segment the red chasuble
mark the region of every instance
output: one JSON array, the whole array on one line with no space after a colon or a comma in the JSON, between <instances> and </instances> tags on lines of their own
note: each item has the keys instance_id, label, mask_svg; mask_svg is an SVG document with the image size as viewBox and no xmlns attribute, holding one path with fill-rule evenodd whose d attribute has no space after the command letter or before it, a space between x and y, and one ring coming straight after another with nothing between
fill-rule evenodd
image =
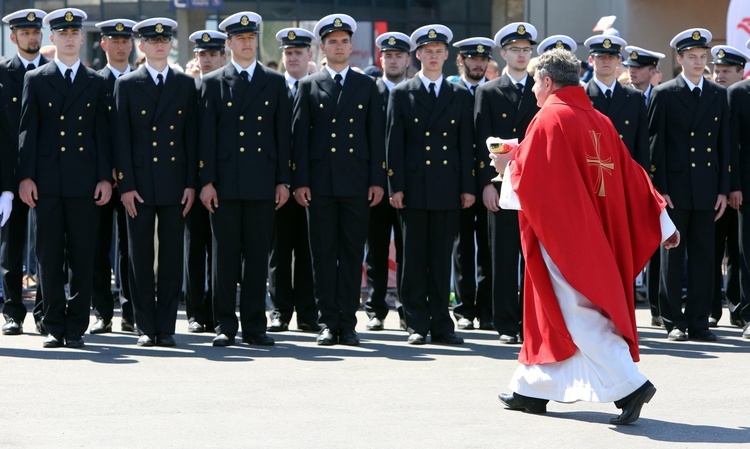
<instances>
[{"instance_id":1,"label":"red chasuble","mask_svg":"<svg viewBox=\"0 0 750 449\"><path fill-rule=\"evenodd\" d=\"M533 120L510 168L512 186L522 207L519 217L523 250L526 261L524 300L524 342L519 357L521 363L528 365L558 362L571 357L577 349L568 332L540 250L542 245L569 284L600 309L601 313L610 319L627 342L634 362L639 360L638 341L635 319L633 281L661 243L660 214L666 203L652 185L646 172L633 160L610 120L594 109L583 88L571 86L554 91Z\"/></svg>"}]
</instances>

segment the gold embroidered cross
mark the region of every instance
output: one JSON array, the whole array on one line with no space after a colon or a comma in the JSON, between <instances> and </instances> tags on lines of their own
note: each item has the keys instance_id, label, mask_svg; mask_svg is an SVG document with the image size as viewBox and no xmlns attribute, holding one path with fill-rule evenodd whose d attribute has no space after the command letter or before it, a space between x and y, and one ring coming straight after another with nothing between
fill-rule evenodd
<instances>
[{"instance_id":1,"label":"gold embroidered cross","mask_svg":"<svg viewBox=\"0 0 750 449\"><path fill-rule=\"evenodd\" d=\"M596 155L592 156L587 155L586 161L588 165L597 166L598 170L596 183L595 186L598 196L605 197L604 172L611 175L611 172L614 168L614 163L611 162L611 157L604 160L601 159L600 148L600 140L599 140L601 133L597 133L593 130L590 130L589 132L593 141Z\"/></svg>"}]
</instances>

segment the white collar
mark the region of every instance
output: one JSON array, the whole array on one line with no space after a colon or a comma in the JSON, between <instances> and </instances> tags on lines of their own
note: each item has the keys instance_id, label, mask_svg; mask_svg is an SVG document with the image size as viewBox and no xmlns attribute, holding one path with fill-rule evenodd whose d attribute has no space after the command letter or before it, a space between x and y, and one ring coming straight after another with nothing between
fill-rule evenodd
<instances>
[{"instance_id":1,"label":"white collar","mask_svg":"<svg viewBox=\"0 0 750 449\"><path fill-rule=\"evenodd\" d=\"M684 74L684 72L680 74L686 83L690 91L691 91L696 87L700 88L700 89L702 93L703 88L703 84L704 78L705 77L701 76L698 84L696 85L691 82Z\"/></svg>"},{"instance_id":2,"label":"white collar","mask_svg":"<svg viewBox=\"0 0 750 449\"><path fill-rule=\"evenodd\" d=\"M395 84L386 77L382 77L384 78L381 78L389 92L396 86L405 82L406 82L406 77L405 77Z\"/></svg>"},{"instance_id":3,"label":"white collar","mask_svg":"<svg viewBox=\"0 0 750 449\"><path fill-rule=\"evenodd\" d=\"M594 81L597 85L602 93L603 94L605 94L606 90L610 90L612 91L612 95L614 94L614 90L617 83L616 79L614 80L611 86L608 86L603 83L595 76L593 78Z\"/></svg>"},{"instance_id":4,"label":"white collar","mask_svg":"<svg viewBox=\"0 0 750 449\"><path fill-rule=\"evenodd\" d=\"M337 72L332 69L327 65L325 67L332 79L334 79L336 74L340 74L342 77L341 84L343 85L344 84L349 70L349 66L345 67L341 72Z\"/></svg>"},{"instance_id":5,"label":"white collar","mask_svg":"<svg viewBox=\"0 0 750 449\"><path fill-rule=\"evenodd\" d=\"M437 79L433 81L428 78L423 74L421 70L417 73L424 86L429 93L429 86L431 83L435 83L435 90L436 96L439 95L440 90L443 80L443 74Z\"/></svg>"},{"instance_id":6,"label":"white collar","mask_svg":"<svg viewBox=\"0 0 750 449\"><path fill-rule=\"evenodd\" d=\"M257 59L254 59L252 63L246 68L241 67L233 58L231 61L232 64L235 68L238 74L244 71L248 73L248 80L251 80L257 65Z\"/></svg>"},{"instance_id":7,"label":"white collar","mask_svg":"<svg viewBox=\"0 0 750 449\"><path fill-rule=\"evenodd\" d=\"M121 72L109 64L107 64L107 66L116 78L118 78L123 75L127 74L131 72L131 70L130 65L126 67L125 71Z\"/></svg>"},{"instance_id":8,"label":"white collar","mask_svg":"<svg viewBox=\"0 0 750 449\"><path fill-rule=\"evenodd\" d=\"M471 92L472 86L477 86L477 87L483 84L487 81L486 77L483 77L480 81L475 84L470 83L466 78L462 77L460 79Z\"/></svg>"},{"instance_id":9,"label":"white collar","mask_svg":"<svg viewBox=\"0 0 750 449\"><path fill-rule=\"evenodd\" d=\"M167 76L170 68L168 64L166 66L164 70L160 72L155 69L151 67L147 62L144 64L148 72L152 78L155 84L158 84L158 75L161 74L163 78L163 82L166 83Z\"/></svg>"},{"instance_id":10,"label":"white collar","mask_svg":"<svg viewBox=\"0 0 750 449\"><path fill-rule=\"evenodd\" d=\"M24 58L19 54L18 53L18 57L25 69L28 65L33 63L35 66L35 68L38 68L40 64L41 57L41 53L38 53L35 59L31 60L28 60Z\"/></svg>"},{"instance_id":11,"label":"white collar","mask_svg":"<svg viewBox=\"0 0 750 449\"><path fill-rule=\"evenodd\" d=\"M529 74L524 75L524 76L521 80L517 80L511 76L508 72L507 75L508 77L514 85L519 83L523 85L525 87L527 81L528 75Z\"/></svg>"},{"instance_id":12,"label":"white collar","mask_svg":"<svg viewBox=\"0 0 750 449\"><path fill-rule=\"evenodd\" d=\"M71 79L74 80L77 72L81 64L80 59L76 60L76 62L70 67L66 65L61 61L55 57L54 61L63 77L64 77L67 69L72 69Z\"/></svg>"}]
</instances>

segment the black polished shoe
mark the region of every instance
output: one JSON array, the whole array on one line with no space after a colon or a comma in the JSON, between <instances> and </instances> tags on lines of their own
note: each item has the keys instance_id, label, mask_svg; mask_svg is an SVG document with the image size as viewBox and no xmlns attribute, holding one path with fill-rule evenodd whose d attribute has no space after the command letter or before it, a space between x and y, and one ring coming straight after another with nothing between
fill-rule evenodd
<instances>
[{"instance_id":1,"label":"black polished shoe","mask_svg":"<svg viewBox=\"0 0 750 449\"><path fill-rule=\"evenodd\" d=\"M156 344L157 346L166 347L172 347L176 346L176 342L173 336L168 334L160 334L156 336Z\"/></svg>"},{"instance_id":2,"label":"black polished shoe","mask_svg":"<svg viewBox=\"0 0 750 449\"><path fill-rule=\"evenodd\" d=\"M372 331L380 331L384 330L384 325L382 320L376 317L372 317L366 326L366 329Z\"/></svg>"},{"instance_id":3,"label":"black polished shoe","mask_svg":"<svg viewBox=\"0 0 750 449\"><path fill-rule=\"evenodd\" d=\"M746 325L745 324L742 334L742 338L746 339L750 339L750 324Z\"/></svg>"},{"instance_id":4,"label":"black polished shoe","mask_svg":"<svg viewBox=\"0 0 750 449\"><path fill-rule=\"evenodd\" d=\"M431 343L443 344L452 345L460 345L464 343L464 340L456 335L455 333L451 332L443 335L437 336L432 336Z\"/></svg>"},{"instance_id":5,"label":"black polished shoe","mask_svg":"<svg viewBox=\"0 0 750 449\"><path fill-rule=\"evenodd\" d=\"M657 327L664 327L664 324L662 318L659 316L652 316L651 319L651 325Z\"/></svg>"},{"instance_id":6,"label":"black polished shoe","mask_svg":"<svg viewBox=\"0 0 750 449\"><path fill-rule=\"evenodd\" d=\"M339 344L350 346L360 346L360 340L355 330L351 329L346 330L342 330L339 332L338 341Z\"/></svg>"},{"instance_id":7,"label":"black polished shoe","mask_svg":"<svg viewBox=\"0 0 750 449\"><path fill-rule=\"evenodd\" d=\"M413 345L422 345L426 344L426 339L424 335L415 332L408 336L407 343Z\"/></svg>"},{"instance_id":8,"label":"black polished shoe","mask_svg":"<svg viewBox=\"0 0 750 449\"><path fill-rule=\"evenodd\" d=\"M230 337L225 334L219 334L212 340L212 345L218 347L224 347L231 346L235 344L235 337L233 336Z\"/></svg>"},{"instance_id":9,"label":"black polished shoe","mask_svg":"<svg viewBox=\"0 0 750 449\"><path fill-rule=\"evenodd\" d=\"M499 336L499 340L501 343L508 344L518 344L519 342L517 335L502 334Z\"/></svg>"},{"instance_id":10,"label":"black polished shoe","mask_svg":"<svg viewBox=\"0 0 750 449\"><path fill-rule=\"evenodd\" d=\"M708 322L708 327L711 328L717 328L718 326L718 319L717 319L713 317L709 317Z\"/></svg>"},{"instance_id":11,"label":"black polished shoe","mask_svg":"<svg viewBox=\"0 0 750 449\"><path fill-rule=\"evenodd\" d=\"M273 346L276 341L265 333L259 332L261 333L251 333L247 334L243 333L242 342L248 344L252 345L267 346Z\"/></svg>"},{"instance_id":12,"label":"black polished shoe","mask_svg":"<svg viewBox=\"0 0 750 449\"><path fill-rule=\"evenodd\" d=\"M84 346L84 341L82 336L75 336L77 337L67 338L65 340L65 346L69 348L83 348Z\"/></svg>"},{"instance_id":13,"label":"black polished shoe","mask_svg":"<svg viewBox=\"0 0 750 449\"><path fill-rule=\"evenodd\" d=\"M12 319L7 320L5 324L2 328L2 335L21 335L23 332L21 324L16 322Z\"/></svg>"},{"instance_id":14,"label":"black polished shoe","mask_svg":"<svg viewBox=\"0 0 750 449\"><path fill-rule=\"evenodd\" d=\"M690 340L697 341L710 342L714 342L717 340L716 335L707 329L700 329L702 330L690 331L688 332L688 336Z\"/></svg>"},{"instance_id":15,"label":"black polished shoe","mask_svg":"<svg viewBox=\"0 0 750 449\"><path fill-rule=\"evenodd\" d=\"M637 390L621 400L615 402L616 406L622 409L622 413L618 416L610 419L610 424L621 425L629 424L635 421L639 418L641 410L644 404L649 402L657 390L649 380L640 387Z\"/></svg>"},{"instance_id":16,"label":"black polished shoe","mask_svg":"<svg viewBox=\"0 0 750 449\"><path fill-rule=\"evenodd\" d=\"M495 326L494 325L491 321L480 321L479 329L482 330L487 330L492 331L496 330Z\"/></svg>"},{"instance_id":17,"label":"black polished shoe","mask_svg":"<svg viewBox=\"0 0 750 449\"><path fill-rule=\"evenodd\" d=\"M323 328L320 332L316 339L317 345L327 346L331 346L336 344L338 340L338 333L328 328Z\"/></svg>"},{"instance_id":18,"label":"black polished shoe","mask_svg":"<svg viewBox=\"0 0 750 449\"><path fill-rule=\"evenodd\" d=\"M149 336L144 334L139 337L137 341L137 346L146 347L151 347L155 345L154 339L153 339Z\"/></svg>"},{"instance_id":19,"label":"black polished shoe","mask_svg":"<svg viewBox=\"0 0 750 449\"><path fill-rule=\"evenodd\" d=\"M321 328L317 323L299 322L297 324L297 329L301 331L311 332L320 332Z\"/></svg>"},{"instance_id":20,"label":"black polished shoe","mask_svg":"<svg viewBox=\"0 0 750 449\"><path fill-rule=\"evenodd\" d=\"M730 324L737 327L742 328L746 327L742 319L733 317L730 316Z\"/></svg>"},{"instance_id":21,"label":"black polished shoe","mask_svg":"<svg viewBox=\"0 0 750 449\"><path fill-rule=\"evenodd\" d=\"M201 333L205 332L205 326L195 321L191 321L193 322L190 322L188 328L188 332L193 333Z\"/></svg>"},{"instance_id":22,"label":"black polished shoe","mask_svg":"<svg viewBox=\"0 0 750 449\"><path fill-rule=\"evenodd\" d=\"M105 323L102 319L98 319L91 327L88 331L92 334L101 334L108 333L112 332L112 321L106 322Z\"/></svg>"},{"instance_id":23,"label":"black polished shoe","mask_svg":"<svg viewBox=\"0 0 750 449\"><path fill-rule=\"evenodd\" d=\"M548 400L529 397L515 393L509 394L500 393L498 396L499 400L510 410L515 410L522 411L533 414L542 414L546 413L546 406Z\"/></svg>"},{"instance_id":24,"label":"black polished shoe","mask_svg":"<svg viewBox=\"0 0 750 449\"><path fill-rule=\"evenodd\" d=\"M58 348L63 346L62 338L59 339L54 336L50 334L44 339L43 343L43 347L46 348Z\"/></svg>"},{"instance_id":25,"label":"black polished shoe","mask_svg":"<svg viewBox=\"0 0 750 449\"><path fill-rule=\"evenodd\" d=\"M126 332L135 332L136 328L135 328L134 324L125 319L121 319L121 331Z\"/></svg>"},{"instance_id":26,"label":"black polished shoe","mask_svg":"<svg viewBox=\"0 0 750 449\"><path fill-rule=\"evenodd\" d=\"M279 319L273 319L267 328L267 332L280 332L287 331L288 329L288 323L284 322Z\"/></svg>"}]
</instances>

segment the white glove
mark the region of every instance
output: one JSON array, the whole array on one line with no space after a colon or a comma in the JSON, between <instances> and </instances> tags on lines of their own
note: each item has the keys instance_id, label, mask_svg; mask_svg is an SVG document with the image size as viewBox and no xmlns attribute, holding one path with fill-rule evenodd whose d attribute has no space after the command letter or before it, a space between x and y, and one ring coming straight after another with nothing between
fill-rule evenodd
<instances>
[{"instance_id":1,"label":"white glove","mask_svg":"<svg viewBox=\"0 0 750 449\"><path fill-rule=\"evenodd\" d=\"M5 191L0 194L0 214L2 217L0 221L0 227L4 226L8 220L11 214L12 208L12 202L14 197L13 193L9 191Z\"/></svg>"}]
</instances>

